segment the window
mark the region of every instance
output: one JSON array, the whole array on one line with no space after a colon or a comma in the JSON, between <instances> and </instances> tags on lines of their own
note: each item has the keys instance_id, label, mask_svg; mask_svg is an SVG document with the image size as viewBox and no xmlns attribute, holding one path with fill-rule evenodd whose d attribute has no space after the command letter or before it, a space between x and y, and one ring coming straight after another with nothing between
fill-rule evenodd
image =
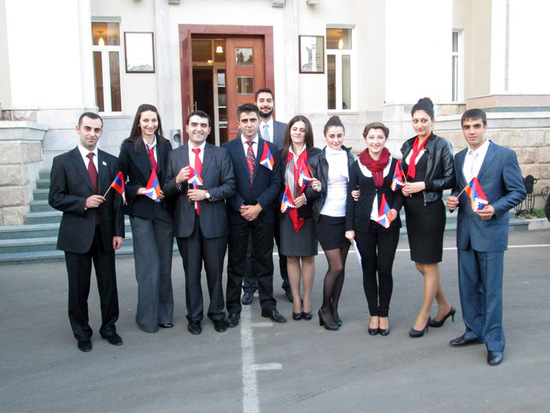
<instances>
[{"instance_id":1,"label":"window","mask_svg":"<svg viewBox=\"0 0 550 413\"><path fill-rule=\"evenodd\" d=\"M122 112L121 101L121 88L120 63L121 50L119 22L92 22L92 28L93 46L92 44L95 89L96 103L101 113Z\"/></svg>"},{"instance_id":2,"label":"window","mask_svg":"<svg viewBox=\"0 0 550 413\"><path fill-rule=\"evenodd\" d=\"M350 28L326 28L326 35L327 63L327 105L328 109L337 110L349 110L356 106L353 86L355 77L355 71L353 65L354 54L353 47L353 30Z\"/></svg>"},{"instance_id":3,"label":"window","mask_svg":"<svg viewBox=\"0 0 550 413\"><path fill-rule=\"evenodd\" d=\"M452 33L452 102L463 101L463 92L464 88L463 84L464 80L463 59L463 31L454 30Z\"/></svg>"}]
</instances>

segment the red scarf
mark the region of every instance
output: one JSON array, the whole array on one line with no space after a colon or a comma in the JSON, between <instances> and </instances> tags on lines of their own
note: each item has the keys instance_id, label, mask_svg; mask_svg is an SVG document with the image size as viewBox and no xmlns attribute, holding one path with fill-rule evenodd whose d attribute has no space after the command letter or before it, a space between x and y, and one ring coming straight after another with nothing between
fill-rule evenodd
<instances>
[{"instance_id":1,"label":"red scarf","mask_svg":"<svg viewBox=\"0 0 550 413\"><path fill-rule=\"evenodd\" d=\"M363 166L364 165L368 170L372 172L374 180L374 185L378 187L382 187L384 181L384 177L383 172L385 168L388 164L390 160L390 153L388 149L384 147L382 151L378 160L374 160L370 155L367 148L357 156Z\"/></svg>"},{"instance_id":2,"label":"red scarf","mask_svg":"<svg viewBox=\"0 0 550 413\"><path fill-rule=\"evenodd\" d=\"M413 149L412 154L408 167L407 173L407 177L414 179L416 175L416 159L421 151L425 146L427 141L431 135L431 134L421 143L419 143L419 137L417 136L413 144Z\"/></svg>"},{"instance_id":3,"label":"red scarf","mask_svg":"<svg viewBox=\"0 0 550 413\"><path fill-rule=\"evenodd\" d=\"M292 195L293 199L289 200L294 204L294 199L301 195L304 191L306 187L305 183L302 187L299 186L299 182L300 166L306 164L308 159L306 150L304 150L298 157L295 163L293 162L294 156L290 151L287 157L287 165L293 163L294 175L294 184L293 186L298 195L295 195L292 190L288 190ZM298 208L290 208L287 210L292 221L295 232L297 233L304 223L304 218L298 216ZM288 181L285 186L285 191L289 186Z\"/></svg>"}]
</instances>

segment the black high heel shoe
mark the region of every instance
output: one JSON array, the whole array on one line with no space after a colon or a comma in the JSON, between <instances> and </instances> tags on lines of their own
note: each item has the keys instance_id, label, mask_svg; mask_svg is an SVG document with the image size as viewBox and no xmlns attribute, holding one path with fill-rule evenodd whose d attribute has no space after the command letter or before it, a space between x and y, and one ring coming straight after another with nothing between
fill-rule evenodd
<instances>
[{"instance_id":1,"label":"black high heel shoe","mask_svg":"<svg viewBox=\"0 0 550 413\"><path fill-rule=\"evenodd\" d=\"M312 319L312 313L310 312L304 312L303 311L302 316L303 319L308 321Z\"/></svg>"},{"instance_id":2,"label":"black high heel shoe","mask_svg":"<svg viewBox=\"0 0 550 413\"><path fill-rule=\"evenodd\" d=\"M321 309L319 309L318 314L319 318L319 322L320 326L324 326L324 328L331 331L335 331L339 329L339 327L336 323L332 322L333 323L328 323L324 320Z\"/></svg>"},{"instance_id":3,"label":"black high heel shoe","mask_svg":"<svg viewBox=\"0 0 550 413\"><path fill-rule=\"evenodd\" d=\"M292 312L292 316L293 320L297 320L297 321L302 319L303 315L303 313L302 312L298 313Z\"/></svg>"},{"instance_id":4,"label":"black high heel shoe","mask_svg":"<svg viewBox=\"0 0 550 413\"><path fill-rule=\"evenodd\" d=\"M454 317L456 312L455 308L451 306L451 308L447 314L439 321L434 320L436 319L431 319L429 322L429 326L437 328L442 327L447 319L452 316L452 322L454 322Z\"/></svg>"},{"instance_id":5,"label":"black high heel shoe","mask_svg":"<svg viewBox=\"0 0 550 413\"><path fill-rule=\"evenodd\" d=\"M431 318L430 316L425 326L422 330L415 330L413 327L409 332L409 336L412 338L418 338L423 336L425 332L429 331L428 330L428 327L431 320Z\"/></svg>"}]
</instances>

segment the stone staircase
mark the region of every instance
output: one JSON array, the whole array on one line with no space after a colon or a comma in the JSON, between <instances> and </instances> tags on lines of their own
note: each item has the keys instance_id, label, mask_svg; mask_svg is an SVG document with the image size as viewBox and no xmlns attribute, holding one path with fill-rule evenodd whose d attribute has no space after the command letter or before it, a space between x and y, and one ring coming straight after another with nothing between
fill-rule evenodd
<instances>
[{"instance_id":1,"label":"stone staircase","mask_svg":"<svg viewBox=\"0 0 550 413\"><path fill-rule=\"evenodd\" d=\"M11 264L36 261L52 261L64 259L64 252L56 249L58 230L62 213L50 207L48 203L49 183L49 171L41 171L36 184L36 189L30 207L30 211L26 216L27 224L15 226L0 226L0 264ZM123 247L116 252L117 256L127 256L133 254L132 243L132 235L128 217L126 217L126 235ZM515 218L515 210L511 209L510 230L528 230L529 221ZM445 236L454 236L456 231L456 214L448 213ZM405 217L402 210L403 227L401 231L401 238L406 239Z\"/></svg>"},{"instance_id":2,"label":"stone staircase","mask_svg":"<svg viewBox=\"0 0 550 413\"><path fill-rule=\"evenodd\" d=\"M49 185L49 171L41 171L36 182L36 188L33 193L33 200L30 206L30 211L26 216L27 225L5 226L0 226L0 264L10 264L34 261L52 261L64 259L64 252L56 249L58 231L61 219L62 213L50 207L48 203ZM126 216L126 235L123 247L115 253L119 255L132 255L132 235L128 219Z\"/></svg>"}]
</instances>

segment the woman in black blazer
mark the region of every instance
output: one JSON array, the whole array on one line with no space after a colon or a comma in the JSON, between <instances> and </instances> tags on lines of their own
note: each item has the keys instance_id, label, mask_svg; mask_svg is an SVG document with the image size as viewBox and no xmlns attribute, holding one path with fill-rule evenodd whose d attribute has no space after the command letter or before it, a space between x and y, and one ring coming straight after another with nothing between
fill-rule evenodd
<instances>
[{"instance_id":1,"label":"woman in black blazer","mask_svg":"<svg viewBox=\"0 0 550 413\"><path fill-rule=\"evenodd\" d=\"M125 213L129 215L132 231L136 277L138 285L138 299L136 317L136 322L141 329L150 333L156 333L159 327L169 328L173 326L173 298L171 274L174 232L169 206L161 190L160 197L155 200L145 195L146 187L154 170L162 190L166 173L168 153L171 149L171 143L162 136L162 129L160 117L155 106L144 104L139 106L135 117L130 135L122 144L119 159L119 167L125 178L125 187L128 203Z\"/></svg>"},{"instance_id":2,"label":"woman in black blazer","mask_svg":"<svg viewBox=\"0 0 550 413\"><path fill-rule=\"evenodd\" d=\"M281 174L283 185L280 199L284 199L285 193L292 198L295 206L286 208L282 203L281 208L282 216L280 220L281 253L287 257L287 268L291 290L294 297L292 319L297 320L303 319L312 320L311 299L315 270L315 263L314 258L318 251L318 243L315 233L312 208L314 199L318 198L319 193L311 188L311 181L300 180L300 168L306 177L311 178L316 177L316 171L309 170L307 166L319 155L320 150L314 147L314 140L312 127L310 121L304 116L298 115L290 120L283 136L283 145L281 151ZM303 284L303 302L300 298L300 280Z\"/></svg>"},{"instance_id":3,"label":"woman in black blazer","mask_svg":"<svg viewBox=\"0 0 550 413\"><path fill-rule=\"evenodd\" d=\"M366 126L362 134L368 148L360 153L350 169L346 213L346 237L351 241L355 239L360 254L363 273L363 285L371 318L368 329L369 334L374 335L379 333L384 336L389 334L388 312L393 288L392 268L399 239L399 230L401 226L399 211L403 205L404 198L400 190L394 192L391 187L393 175L397 163L385 146L390 130L381 122L374 122ZM377 222L383 198L390 209L389 226L386 228ZM355 202L351 192L359 188L359 198Z\"/></svg>"}]
</instances>

